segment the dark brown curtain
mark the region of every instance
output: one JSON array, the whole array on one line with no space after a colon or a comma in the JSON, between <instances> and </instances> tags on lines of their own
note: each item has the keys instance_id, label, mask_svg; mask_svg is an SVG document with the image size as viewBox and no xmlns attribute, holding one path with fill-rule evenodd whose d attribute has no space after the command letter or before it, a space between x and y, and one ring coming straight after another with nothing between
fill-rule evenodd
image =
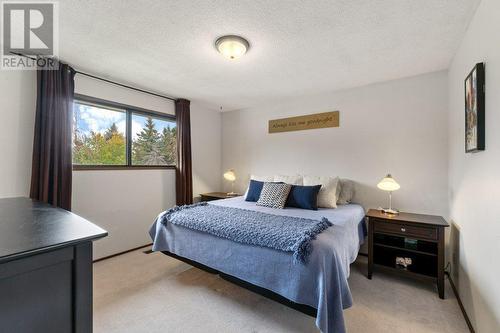
<instances>
[{"instance_id":1,"label":"dark brown curtain","mask_svg":"<svg viewBox=\"0 0 500 333\"><path fill-rule=\"evenodd\" d=\"M184 205L193 203L192 174L191 147L190 115L190 101L185 99L179 99L175 101L175 107L177 127L177 153L176 184L176 201L177 205Z\"/></svg>"},{"instance_id":2,"label":"dark brown curtain","mask_svg":"<svg viewBox=\"0 0 500 333\"><path fill-rule=\"evenodd\" d=\"M58 70L37 70L37 97L34 135L30 197L67 210L71 210L72 172L72 106L74 94L74 76L75 72L68 64L59 63Z\"/></svg>"}]
</instances>

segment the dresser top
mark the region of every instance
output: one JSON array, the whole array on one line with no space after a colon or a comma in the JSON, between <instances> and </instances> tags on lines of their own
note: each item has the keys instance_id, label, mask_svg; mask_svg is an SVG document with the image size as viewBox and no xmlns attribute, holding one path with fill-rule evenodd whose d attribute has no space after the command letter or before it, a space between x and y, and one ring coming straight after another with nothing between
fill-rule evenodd
<instances>
[{"instance_id":1,"label":"dresser top","mask_svg":"<svg viewBox=\"0 0 500 333\"><path fill-rule=\"evenodd\" d=\"M401 212L396 215L392 215L386 214L379 210L375 209L370 209L366 215L367 217L376 218L401 222L406 222L438 226L448 227L449 225L446 221L442 216L430 215L409 213Z\"/></svg>"},{"instance_id":2,"label":"dresser top","mask_svg":"<svg viewBox=\"0 0 500 333\"><path fill-rule=\"evenodd\" d=\"M26 198L20 197L0 199L0 262L8 261L29 255L79 243L85 241L92 240L107 236L106 231L81 217L68 211Z\"/></svg>"}]
</instances>

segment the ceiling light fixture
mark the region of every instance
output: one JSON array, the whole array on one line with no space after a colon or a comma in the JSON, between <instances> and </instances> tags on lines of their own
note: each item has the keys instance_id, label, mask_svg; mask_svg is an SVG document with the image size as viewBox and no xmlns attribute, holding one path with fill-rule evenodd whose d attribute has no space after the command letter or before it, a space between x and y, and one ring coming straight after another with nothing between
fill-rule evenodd
<instances>
[{"instance_id":1,"label":"ceiling light fixture","mask_svg":"<svg viewBox=\"0 0 500 333\"><path fill-rule=\"evenodd\" d=\"M215 47L222 55L231 60L240 58L242 56L248 51L249 47L249 42L245 39L239 36L233 35L227 35L218 38L215 42Z\"/></svg>"}]
</instances>

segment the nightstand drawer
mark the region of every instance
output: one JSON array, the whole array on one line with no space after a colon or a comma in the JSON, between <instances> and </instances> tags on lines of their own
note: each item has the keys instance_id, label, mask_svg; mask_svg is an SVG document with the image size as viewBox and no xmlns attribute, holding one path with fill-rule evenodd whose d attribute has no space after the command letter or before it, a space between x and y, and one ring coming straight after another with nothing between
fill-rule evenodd
<instances>
[{"instance_id":1,"label":"nightstand drawer","mask_svg":"<svg viewBox=\"0 0 500 333\"><path fill-rule=\"evenodd\" d=\"M422 227L412 226L401 223L392 223L377 221L374 224L374 232L390 233L412 237L436 240L438 239L437 229L432 227Z\"/></svg>"}]
</instances>

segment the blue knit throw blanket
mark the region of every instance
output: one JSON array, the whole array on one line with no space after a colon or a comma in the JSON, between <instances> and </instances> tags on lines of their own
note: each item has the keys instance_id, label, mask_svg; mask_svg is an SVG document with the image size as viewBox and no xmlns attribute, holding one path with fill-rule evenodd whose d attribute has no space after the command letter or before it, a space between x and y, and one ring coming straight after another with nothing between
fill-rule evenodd
<instances>
[{"instance_id":1,"label":"blue knit throw blanket","mask_svg":"<svg viewBox=\"0 0 500 333\"><path fill-rule=\"evenodd\" d=\"M308 257L312 251L312 241L320 233L333 224L323 217L320 221L310 219L269 214L245 209L210 205L205 202L195 204L175 207L165 212L160 219L163 224L170 223L210 234L237 242L247 244L260 246L293 253L294 262L306 263Z\"/></svg>"}]
</instances>

